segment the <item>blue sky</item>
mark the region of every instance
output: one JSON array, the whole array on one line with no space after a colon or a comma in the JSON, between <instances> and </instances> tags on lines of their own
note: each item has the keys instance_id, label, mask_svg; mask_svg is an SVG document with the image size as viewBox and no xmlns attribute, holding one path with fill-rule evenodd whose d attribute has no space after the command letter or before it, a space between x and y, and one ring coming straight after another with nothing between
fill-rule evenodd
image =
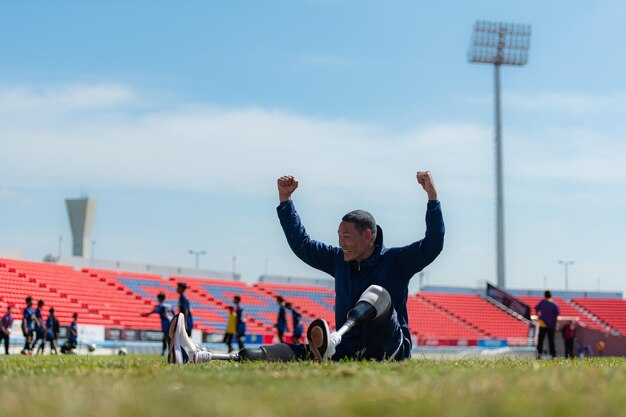
<instances>
[{"instance_id":1,"label":"blue sky","mask_svg":"<svg viewBox=\"0 0 626 417\"><path fill-rule=\"evenodd\" d=\"M0 247L17 250L34 261L56 251L59 234L65 238L64 253L69 254L70 232L62 199L87 193L99 203L93 234L97 258L193 266L190 248L210 251L200 262L206 268L230 271L234 254L244 279L252 282L262 273L323 276L297 260L285 243L275 215L277 176L293 173L302 181L294 200L312 237L334 244L339 217L356 207L370 210L384 229L387 246L406 244L422 236L426 197L414 181L415 170L430 169L438 186L448 230L445 251L427 271L427 282L436 285L471 285L495 278L495 224L493 162L493 67L466 63L473 22L478 19L530 23L533 31L528 66L502 69L505 172L507 280L510 287L563 288L563 271L557 260L576 260L570 272L570 288L626 291L623 255L626 220L625 119L626 85L621 44L626 37L622 20L626 7L620 2L528 2L516 4L494 1L391 2L310 0L306 1L178 2L150 1L91 3L74 1L0 4L0 134Z\"/></svg>"}]
</instances>

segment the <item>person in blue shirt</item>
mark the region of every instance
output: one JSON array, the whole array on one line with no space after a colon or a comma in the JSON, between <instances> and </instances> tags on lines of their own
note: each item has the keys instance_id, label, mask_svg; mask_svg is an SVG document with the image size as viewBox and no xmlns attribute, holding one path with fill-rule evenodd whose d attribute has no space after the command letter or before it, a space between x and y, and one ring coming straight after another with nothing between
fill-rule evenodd
<instances>
[{"instance_id":1,"label":"person in blue shirt","mask_svg":"<svg viewBox=\"0 0 626 417\"><path fill-rule=\"evenodd\" d=\"M371 214L363 210L355 210L343 216L338 229L339 246L331 246L312 239L306 231L295 208L292 197L299 184L294 176L285 176L278 178L277 183L280 203L276 210L287 241L294 254L310 266L335 277L335 327L340 330L331 333L326 322L320 318L312 322L307 331L309 345L281 344L262 346L256 350L248 349L239 352L239 358L269 360L298 360L314 359L320 361L348 359L381 360L402 360L410 358L412 345L407 313L408 285L411 278L435 260L443 248L445 230L441 208L436 189L430 171L416 173L416 180L428 196L426 215L426 230L424 238L402 247L388 248L384 247L382 229L375 221ZM203 362L213 359L213 353L202 351L185 336L182 328L169 330L177 337L177 346L186 352L189 362ZM173 358L185 358L181 352ZM174 363L187 363L182 359L178 360Z\"/></svg>"},{"instance_id":2,"label":"person in blue shirt","mask_svg":"<svg viewBox=\"0 0 626 417\"><path fill-rule=\"evenodd\" d=\"M286 313L284 305L284 300L282 296L277 296L276 301L279 307L277 318L277 322L275 323L275 327L277 331L278 338L280 343L284 343L284 334L287 330L287 326Z\"/></svg>"},{"instance_id":3,"label":"person in blue shirt","mask_svg":"<svg viewBox=\"0 0 626 417\"><path fill-rule=\"evenodd\" d=\"M292 303L288 302L284 305L286 309L291 311L292 317L292 326L293 330L292 335L292 343L297 344L301 342L301 338L303 333L302 317L300 313L293 307Z\"/></svg>"},{"instance_id":4,"label":"person in blue shirt","mask_svg":"<svg viewBox=\"0 0 626 417\"><path fill-rule=\"evenodd\" d=\"M430 172L426 171L416 173L416 180L428 196L426 215L426 231L423 239L402 247L388 248L384 247L382 229L375 221L371 214L363 210L354 210L343 217L338 228L338 248L314 240L306 233L291 197L300 183L292 176L284 176L278 179L279 205L277 209L279 219L290 248L305 263L330 275L335 278L335 324L337 329L346 324L348 312L355 307L367 289L372 285L381 286L391 299L391 309L385 316L356 327L342 337L337 332L329 333L327 324L319 318L310 325L307 334L319 340L312 340L309 336L310 354L305 348L296 355L305 358L312 354L316 360L340 360L344 358L381 360L386 359L404 360L410 357L412 345L407 314L408 283L413 276L431 263L442 251L445 230L436 188Z\"/></svg>"},{"instance_id":5,"label":"person in blue shirt","mask_svg":"<svg viewBox=\"0 0 626 417\"><path fill-rule=\"evenodd\" d=\"M46 320L46 326L45 324L46 332L46 338L50 344L51 352L58 355L57 346L57 342L60 330L59 322L55 315L55 309L50 307L49 311L49 315ZM43 355L43 346L41 352Z\"/></svg>"},{"instance_id":6,"label":"person in blue shirt","mask_svg":"<svg viewBox=\"0 0 626 417\"><path fill-rule=\"evenodd\" d=\"M245 341L246 327L246 322L244 314L244 310L241 304L241 298L238 294L233 297L233 302L235 306L235 310L237 318L236 330L235 337L237 341L240 350L245 348L244 339Z\"/></svg>"},{"instance_id":7,"label":"person in blue shirt","mask_svg":"<svg viewBox=\"0 0 626 417\"><path fill-rule=\"evenodd\" d=\"M549 352L553 360L556 356L556 351L554 337L558 321L558 317L560 313L558 306L552 298L552 295L550 291L545 291L544 295L544 299L539 302L534 308L539 319L539 332L537 350L537 359L540 359L543 352L543 346L544 340L547 334L549 346Z\"/></svg>"},{"instance_id":8,"label":"person in blue shirt","mask_svg":"<svg viewBox=\"0 0 626 417\"><path fill-rule=\"evenodd\" d=\"M35 311L32 307L32 297L28 296L25 300L26 306L23 311L22 329L23 335L25 339L25 344L21 354L26 355L32 355L32 347L31 343L35 329Z\"/></svg>"},{"instance_id":9,"label":"person in blue shirt","mask_svg":"<svg viewBox=\"0 0 626 417\"><path fill-rule=\"evenodd\" d=\"M69 331L68 338L65 343L61 347L61 353L66 354L74 354L78 343L78 322L77 324L78 316L77 312L72 314L73 320L69 327Z\"/></svg>"},{"instance_id":10,"label":"person in blue shirt","mask_svg":"<svg viewBox=\"0 0 626 417\"><path fill-rule=\"evenodd\" d=\"M175 314L173 307L169 304L165 302L166 297L165 293L161 292L157 295L157 299L159 303L152 311L145 313L140 314L144 317L146 317L154 313L158 314L160 318L163 335L162 346L162 355L164 355L168 348L168 331L171 321Z\"/></svg>"},{"instance_id":11,"label":"person in blue shirt","mask_svg":"<svg viewBox=\"0 0 626 417\"><path fill-rule=\"evenodd\" d=\"M78 315L77 313L73 313L73 320L71 324L70 325L70 331L68 339L71 345L71 349L75 349L77 345L78 339L78 332L77 323Z\"/></svg>"},{"instance_id":12,"label":"person in blue shirt","mask_svg":"<svg viewBox=\"0 0 626 417\"><path fill-rule=\"evenodd\" d=\"M179 282L177 285L177 293L180 295L179 300L179 313L183 314L185 318L185 324L187 335L191 337L193 326L193 319L192 314L190 308L190 302L188 298L184 294L187 288L187 284L183 282Z\"/></svg>"},{"instance_id":13,"label":"person in blue shirt","mask_svg":"<svg viewBox=\"0 0 626 417\"><path fill-rule=\"evenodd\" d=\"M37 304L37 308L35 310L35 336L34 340L32 344L32 351L37 347L37 343L41 340L40 345L36 350L36 354L42 353L45 346L46 336L46 331L42 313L42 309L45 304L44 300L39 300Z\"/></svg>"}]
</instances>

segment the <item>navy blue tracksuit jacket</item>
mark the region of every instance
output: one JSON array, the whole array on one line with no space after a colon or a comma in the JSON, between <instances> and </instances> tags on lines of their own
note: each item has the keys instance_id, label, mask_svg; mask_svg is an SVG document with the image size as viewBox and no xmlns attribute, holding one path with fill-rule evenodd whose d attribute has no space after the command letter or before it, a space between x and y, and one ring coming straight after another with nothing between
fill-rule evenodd
<instances>
[{"instance_id":1,"label":"navy blue tracksuit jacket","mask_svg":"<svg viewBox=\"0 0 626 417\"><path fill-rule=\"evenodd\" d=\"M307 264L334 277L336 294L335 307L336 328L340 328L345 322L348 311L355 305L363 292L371 285L380 285L389 292L401 331L406 344L400 359L410 357L411 343L407 312L408 284L410 279L434 260L442 250L445 230L440 202L436 200L429 201L427 205L425 238L403 247L391 248L384 247L382 229L378 226L375 251L370 257L359 264L355 261L346 262L343 257L343 249L312 240L305 230L292 200L280 203L277 208L278 216L289 245L295 254ZM343 337L341 346L351 346L353 351L363 348L362 328L355 328Z\"/></svg>"}]
</instances>

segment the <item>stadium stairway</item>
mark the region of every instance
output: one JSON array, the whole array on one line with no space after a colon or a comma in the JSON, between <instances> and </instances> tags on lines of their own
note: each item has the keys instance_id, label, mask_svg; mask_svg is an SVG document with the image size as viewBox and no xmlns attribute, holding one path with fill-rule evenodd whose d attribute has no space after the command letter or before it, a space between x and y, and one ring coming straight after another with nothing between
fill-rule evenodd
<instances>
[{"instance_id":1,"label":"stadium stairway","mask_svg":"<svg viewBox=\"0 0 626 417\"><path fill-rule=\"evenodd\" d=\"M303 325L306 329L309 323L316 318L322 318L326 320L331 330L335 330L335 316L334 309L335 295L334 291L323 287L315 286L288 284L279 284L262 282L252 284L253 288L271 298L274 304L273 313L275 318L278 307L275 300L277 296L282 296L286 302L291 302L295 308L302 316ZM291 315L288 313L288 326L292 331L293 327Z\"/></svg>"},{"instance_id":2,"label":"stadium stairway","mask_svg":"<svg viewBox=\"0 0 626 417\"><path fill-rule=\"evenodd\" d=\"M246 332L250 334L260 334L266 336L273 335L273 330L276 314L276 302L263 294L257 292L251 287L241 281L229 281L217 279L173 276L168 279L172 282L185 281L188 285L187 295L192 303L192 308L195 316L199 306L201 310L200 314L204 314L202 310L209 310L216 313L205 319L211 320L211 325L217 333L224 333L227 322L227 307L234 305L232 300L235 295L240 295L246 323Z\"/></svg>"},{"instance_id":3,"label":"stadium stairway","mask_svg":"<svg viewBox=\"0 0 626 417\"><path fill-rule=\"evenodd\" d=\"M553 297L553 299L558 306L560 311L559 317L562 319L575 319L583 326L592 329L607 332L611 330L610 326L609 326L587 312L574 303L571 302L560 297ZM518 296L517 298L531 307L532 314L535 314L535 306L545 297L535 296Z\"/></svg>"},{"instance_id":4,"label":"stadium stairway","mask_svg":"<svg viewBox=\"0 0 626 417\"><path fill-rule=\"evenodd\" d=\"M626 300L620 299L604 299L582 298L574 298L571 300L574 305L583 310L588 312L609 326L615 331L620 334L626 336Z\"/></svg>"},{"instance_id":5,"label":"stadium stairway","mask_svg":"<svg viewBox=\"0 0 626 417\"><path fill-rule=\"evenodd\" d=\"M123 277L130 280L141 280L165 283L163 279L157 275L135 273L88 268L82 268L81 273L83 285L96 290L100 296L98 307L119 326L124 328L161 331L160 321L153 316L149 317L142 317L141 314L151 311L157 303L156 296L157 290L154 296L146 293L136 293L119 279ZM171 287L168 296L172 295Z\"/></svg>"},{"instance_id":6,"label":"stadium stairway","mask_svg":"<svg viewBox=\"0 0 626 417\"><path fill-rule=\"evenodd\" d=\"M508 340L512 344L525 344L528 339L530 330L527 324L478 296L473 294L417 293L416 297L441 309L480 332L491 338L503 338Z\"/></svg>"}]
</instances>

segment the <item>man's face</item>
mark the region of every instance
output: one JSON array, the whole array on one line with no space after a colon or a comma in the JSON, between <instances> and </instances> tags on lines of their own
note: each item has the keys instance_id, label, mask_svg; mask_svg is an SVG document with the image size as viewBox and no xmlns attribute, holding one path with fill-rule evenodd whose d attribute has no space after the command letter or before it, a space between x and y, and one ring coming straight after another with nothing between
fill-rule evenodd
<instances>
[{"instance_id":1,"label":"man's face","mask_svg":"<svg viewBox=\"0 0 626 417\"><path fill-rule=\"evenodd\" d=\"M372 248L371 235L372 237L371 230L366 229L359 233L354 223L342 221L339 226L338 232L339 242L339 246L343 249L344 255L344 260L347 262L355 260L361 261L367 258L370 254L369 250Z\"/></svg>"}]
</instances>

